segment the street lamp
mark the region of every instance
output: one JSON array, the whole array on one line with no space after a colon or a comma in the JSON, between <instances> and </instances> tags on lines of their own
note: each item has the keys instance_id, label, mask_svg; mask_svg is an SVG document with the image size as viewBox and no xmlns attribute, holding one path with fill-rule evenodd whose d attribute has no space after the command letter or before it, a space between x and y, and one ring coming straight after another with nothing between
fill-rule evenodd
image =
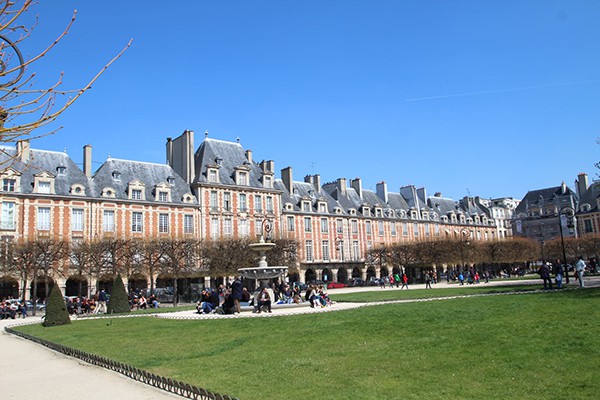
<instances>
[{"instance_id":1,"label":"street lamp","mask_svg":"<svg viewBox=\"0 0 600 400\"><path fill-rule=\"evenodd\" d=\"M569 282L568 265L567 267L566 255L562 225L562 216L564 216L566 220L566 225L569 230L569 234L573 235L575 226L574 227L574 222L575 210L570 206L563 206L559 211L559 229L560 233L562 250L564 271L566 279L566 284L570 283Z\"/></svg>"}]
</instances>

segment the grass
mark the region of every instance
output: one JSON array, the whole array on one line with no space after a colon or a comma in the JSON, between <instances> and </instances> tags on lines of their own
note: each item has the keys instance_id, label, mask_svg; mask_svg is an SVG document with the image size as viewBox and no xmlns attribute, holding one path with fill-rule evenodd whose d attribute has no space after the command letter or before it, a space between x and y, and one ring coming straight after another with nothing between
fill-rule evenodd
<instances>
[{"instance_id":1,"label":"grass","mask_svg":"<svg viewBox=\"0 0 600 400\"><path fill-rule=\"evenodd\" d=\"M535 291L541 289L543 285L519 285L497 286L486 286L482 284L479 285L445 288L426 290L415 290L411 289L407 290L387 290L383 289L379 290L375 289L371 291L337 294L336 295L334 290L329 290L329 295L334 301L353 302L371 302L418 299L468 295L531 291Z\"/></svg>"},{"instance_id":2,"label":"grass","mask_svg":"<svg viewBox=\"0 0 600 400\"><path fill-rule=\"evenodd\" d=\"M105 320L90 320L48 329L37 325L18 327L22 331L77 348L244 400L279 398L290 400L311 398L330 399L497 399L516 398L539 399L595 399L600 388L595 375L600 354L600 288L557 292L453 299L436 302L392 304L337 312L283 317L216 320L168 320L156 318L136 318L114 319L110 325Z\"/></svg>"}]
</instances>

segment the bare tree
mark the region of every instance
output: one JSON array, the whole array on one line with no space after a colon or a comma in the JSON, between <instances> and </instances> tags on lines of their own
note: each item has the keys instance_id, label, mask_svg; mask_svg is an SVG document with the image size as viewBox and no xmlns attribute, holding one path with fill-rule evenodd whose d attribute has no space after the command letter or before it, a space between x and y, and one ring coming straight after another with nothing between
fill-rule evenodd
<instances>
[{"instance_id":1,"label":"bare tree","mask_svg":"<svg viewBox=\"0 0 600 400\"><path fill-rule=\"evenodd\" d=\"M154 294L154 288L155 284L154 277L156 271L160 269L161 263L162 258L163 260L163 248L159 240L154 239L150 239L143 242L141 249L142 265L146 272L148 273L150 281L150 293Z\"/></svg>"},{"instance_id":2,"label":"bare tree","mask_svg":"<svg viewBox=\"0 0 600 400\"><path fill-rule=\"evenodd\" d=\"M92 87L92 85L112 63L118 59L130 45L131 41L91 79L82 87L72 90L62 89L62 72L50 87L36 87L35 72L29 72L33 67L39 65L40 60L62 41L68 33L76 18L76 10L62 32L40 53L27 57L23 55L20 49L21 44L31 35L35 27L25 25L20 22L26 13L30 12L35 2L31 0L0 0L0 143L14 142L23 139L31 139L53 133L53 131L31 137L31 132L54 121L81 96Z\"/></svg>"},{"instance_id":3,"label":"bare tree","mask_svg":"<svg viewBox=\"0 0 600 400\"><path fill-rule=\"evenodd\" d=\"M222 239L206 242L202 247L203 252L202 256L204 264L207 265L212 276L230 276L235 274L238 268L247 267L251 266L255 263L257 255L248 248L249 242L247 239Z\"/></svg>"},{"instance_id":4,"label":"bare tree","mask_svg":"<svg viewBox=\"0 0 600 400\"><path fill-rule=\"evenodd\" d=\"M76 242L72 242L70 248L70 269L78 278L78 297L82 297L84 295L83 290L83 281L88 279L86 278L92 275L93 269L93 249L91 244L87 241L78 241ZM87 298L87 293L85 293L85 294Z\"/></svg>"},{"instance_id":5,"label":"bare tree","mask_svg":"<svg viewBox=\"0 0 600 400\"><path fill-rule=\"evenodd\" d=\"M172 277L174 290L173 297L173 304L176 305L178 301L178 289L177 280L183 277L188 273L194 270L198 259L199 244L196 240L178 239L168 239L160 242L162 249L162 254L160 266L161 270L166 274Z\"/></svg>"},{"instance_id":6,"label":"bare tree","mask_svg":"<svg viewBox=\"0 0 600 400\"><path fill-rule=\"evenodd\" d=\"M34 241L26 241L24 242L17 242L12 244L11 255L14 261L14 266L19 275L20 280L20 284L23 289L23 294L22 299L25 300L28 279L34 271L37 262ZM35 303L35 292L31 300ZM33 311L35 316L35 306Z\"/></svg>"},{"instance_id":7,"label":"bare tree","mask_svg":"<svg viewBox=\"0 0 600 400\"><path fill-rule=\"evenodd\" d=\"M46 299L50 293L49 278L57 279L56 278L65 275L64 266L62 262L68 248L66 241L51 239L39 239L33 243L35 243L36 269L34 275L34 293L37 293L37 277L40 272L44 276L45 295Z\"/></svg>"}]
</instances>

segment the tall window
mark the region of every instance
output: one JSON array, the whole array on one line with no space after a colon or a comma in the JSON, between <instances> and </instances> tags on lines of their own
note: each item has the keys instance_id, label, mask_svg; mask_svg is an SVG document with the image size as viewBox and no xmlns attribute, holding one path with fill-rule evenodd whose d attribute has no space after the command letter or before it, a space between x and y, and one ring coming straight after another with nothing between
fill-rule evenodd
<instances>
[{"instance_id":1,"label":"tall window","mask_svg":"<svg viewBox=\"0 0 600 400\"><path fill-rule=\"evenodd\" d=\"M378 221L378 232L379 236L384 236L384 222L382 221Z\"/></svg>"},{"instance_id":2,"label":"tall window","mask_svg":"<svg viewBox=\"0 0 600 400\"><path fill-rule=\"evenodd\" d=\"M227 236L231 236L232 234L232 219L230 218L226 218L224 221L223 227L224 235Z\"/></svg>"},{"instance_id":3,"label":"tall window","mask_svg":"<svg viewBox=\"0 0 600 400\"><path fill-rule=\"evenodd\" d=\"M131 194L131 198L134 200L141 200L142 198L142 190L140 189L132 189Z\"/></svg>"},{"instance_id":4,"label":"tall window","mask_svg":"<svg viewBox=\"0 0 600 400\"><path fill-rule=\"evenodd\" d=\"M304 231L307 232L312 232L312 222L310 217L305 217L304 220Z\"/></svg>"},{"instance_id":5,"label":"tall window","mask_svg":"<svg viewBox=\"0 0 600 400\"><path fill-rule=\"evenodd\" d=\"M254 211L257 213L262 213L263 209L262 204L262 197L259 195L255 195L254 198Z\"/></svg>"},{"instance_id":6,"label":"tall window","mask_svg":"<svg viewBox=\"0 0 600 400\"><path fill-rule=\"evenodd\" d=\"M38 211L37 228L39 230L50 230L50 208L46 207L40 207L39 209L38 207Z\"/></svg>"},{"instance_id":7,"label":"tall window","mask_svg":"<svg viewBox=\"0 0 600 400\"><path fill-rule=\"evenodd\" d=\"M293 216L288 216L287 219L287 229L289 232L293 232L295 229L295 220Z\"/></svg>"},{"instance_id":8,"label":"tall window","mask_svg":"<svg viewBox=\"0 0 600 400\"><path fill-rule=\"evenodd\" d=\"M328 219L326 218L321 218L321 232L324 233L328 233L329 229L328 226Z\"/></svg>"},{"instance_id":9,"label":"tall window","mask_svg":"<svg viewBox=\"0 0 600 400\"><path fill-rule=\"evenodd\" d=\"M336 233L339 235L343 234L343 220L341 219L337 219L336 222Z\"/></svg>"},{"instance_id":10,"label":"tall window","mask_svg":"<svg viewBox=\"0 0 600 400\"><path fill-rule=\"evenodd\" d=\"M134 232L142 232L143 230L143 225L142 212L134 212L132 213L131 226L131 231Z\"/></svg>"},{"instance_id":11,"label":"tall window","mask_svg":"<svg viewBox=\"0 0 600 400\"><path fill-rule=\"evenodd\" d=\"M0 225L0 229L15 229L15 202L2 202L2 209Z\"/></svg>"},{"instance_id":12,"label":"tall window","mask_svg":"<svg viewBox=\"0 0 600 400\"><path fill-rule=\"evenodd\" d=\"M5 178L7 179L3 179L3 191L8 192L14 192L16 189L16 181L15 179Z\"/></svg>"},{"instance_id":13,"label":"tall window","mask_svg":"<svg viewBox=\"0 0 600 400\"><path fill-rule=\"evenodd\" d=\"M71 230L74 231L83 231L84 229L84 210L82 209L72 209Z\"/></svg>"},{"instance_id":14,"label":"tall window","mask_svg":"<svg viewBox=\"0 0 600 400\"><path fill-rule=\"evenodd\" d=\"M211 238L213 239L217 239L219 236L219 222L218 218L211 218Z\"/></svg>"},{"instance_id":15,"label":"tall window","mask_svg":"<svg viewBox=\"0 0 600 400\"><path fill-rule=\"evenodd\" d=\"M371 235L372 233L371 221L366 221L365 223L366 233L367 235Z\"/></svg>"},{"instance_id":16,"label":"tall window","mask_svg":"<svg viewBox=\"0 0 600 400\"><path fill-rule=\"evenodd\" d=\"M169 215L167 214L162 213L160 214L159 215L159 233L168 233L169 231Z\"/></svg>"},{"instance_id":17,"label":"tall window","mask_svg":"<svg viewBox=\"0 0 600 400\"><path fill-rule=\"evenodd\" d=\"M239 175L239 185L248 185L248 176L246 172L240 172Z\"/></svg>"},{"instance_id":18,"label":"tall window","mask_svg":"<svg viewBox=\"0 0 600 400\"><path fill-rule=\"evenodd\" d=\"M223 205L224 211L231 211L231 193L229 192L225 192L223 195Z\"/></svg>"},{"instance_id":19,"label":"tall window","mask_svg":"<svg viewBox=\"0 0 600 400\"><path fill-rule=\"evenodd\" d=\"M106 232L114 232L115 230L115 215L114 211L110 210L104 210L103 213L103 231Z\"/></svg>"},{"instance_id":20,"label":"tall window","mask_svg":"<svg viewBox=\"0 0 600 400\"><path fill-rule=\"evenodd\" d=\"M164 202L168 202L168 192L164 191L159 191L159 201Z\"/></svg>"},{"instance_id":21,"label":"tall window","mask_svg":"<svg viewBox=\"0 0 600 400\"><path fill-rule=\"evenodd\" d=\"M311 261L313 261L313 253L312 240L307 240L305 245L306 255L306 260L310 262Z\"/></svg>"},{"instance_id":22,"label":"tall window","mask_svg":"<svg viewBox=\"0 0 600 400\"><path fill-rule=\"evenodd\" d=\"M329 241L327 240L323 240L322 243L322 247L323 259L324 261L328 261L330 258L329 245Z\"/></svg>"},{"instance_id":23,"label":"tall window","mask_svg":"<svg viewBox=\"0 0 600 400\"><path fill-rule=\"evenodd\" d=\"M396 236L396 224L395 222L391 222L390 225L390 232L391 236Z\"/></svg>"},{"instance_id":24,"label":"tall window","mask_svg":"<svg viewBox=\"0 0 600 400\"><path fill-rule=\"evenodd\" d=\"M217 182L217 171L213 169L210 169L208 172L208 181L211 182Z\"/></svg>"},{"instance_id":25,"label":"tall window","mask_svg":"<svg viewBox=\"0 0 600 400\"><path fill-rule=\"evenodd\" d=\"M249 234L249 229L248 220L246 219L240 219L238 222L238 227L240 236L243 237L247 237Z\"/></svg>"},{"instance_id":26,"label":"tall window","mask_svg":"<svg viewBox=\"0 0 600 400\"><path fill-rule=\"evenodd\" d=\"M193 234L194 232L194 216L192 215L184 215L184 233L187 234Z\"/></svg>"},{"instance_id":27,"label":"tall window","mask_svg":"<svg viewBox=\"0 0 600 400\"><path fill-rule=\"evenodd\" d=\"M357 241L353 241L352 248L352 252L353 260L359 260L360 258L359 242Z\"/></svg>"},{"instance_id":28,"label":"tall window","mask_svg":"<svg viewBox=\"0 0 600 400\"><path fill-rule=\"evenodd\" d=\"M242 193L243 194L239 194L239 210L242 212L246 212L247 210L247 195Z\"/></svg>"},{"instance_id":29,"label":"tall window","mask_svg":"<svg viewBox=\"0 0 600 400\"><path fill-rule=\"evenodd\" d=\"M311 203L307 201L303 201L302 204L302 211L305 212L310 212L311 210Z\"/></svg>"},{"instance_id":30,"label":"tall window","mask_svg":"<svg viewBox=\"0 0 600 400\"><path fill-rule=\"evenodd\" d=\"M351 227L353 235L358 233L358 221L356 220L352 220L351 223Z\"/></svg>"},{"instance_id":31,"label":"tall window","mask_svg":"<svg viewBox=\"0 0 600 400\"><path fill-rule=\"evenodd\" d=\"M402 226L403 236L407 237L408 235L408 226L406 222L402 223Z\"/></svg>"},{"instance_id":32,"label":"tall window","mask_svg":"<svg viewBox=\"0 0 600 400\"><path fill-rule=\"evenodd\" d=\"M215 191L211 191L210 194L210 207L211 211L217 211L218 209L218 193Z\"/></svg>"},{"instance_id":33,"label":"tall window","mask_svg":"<svg viewBox=\"0 0 600 400\"><path fill-rule=\"evenodd\" d=\"M273 200L272 196L267 196L266 199L266 208L267 212L271 213L274 211L273 204Z\"/></svg>"},{"instance_id":34,"label":"tall window","mask_svg":"<svg viewBox=\"0 0 600 400\"><path fill-rule=\"evenodd\" d=\"M425 236L430 236L430 226L427 222L424 226L425 232Z\"/></svg>"},{"instance_id":35,"label":"tall window","mask_svg":"<svg viewBox=\"0 0 600 400\"><path fill-rule=\"evenodd\" d=\"M419 227L418 223L414 223L413 226L413 232L415 237L419 236Z\"/></svg>"}]
</instances>

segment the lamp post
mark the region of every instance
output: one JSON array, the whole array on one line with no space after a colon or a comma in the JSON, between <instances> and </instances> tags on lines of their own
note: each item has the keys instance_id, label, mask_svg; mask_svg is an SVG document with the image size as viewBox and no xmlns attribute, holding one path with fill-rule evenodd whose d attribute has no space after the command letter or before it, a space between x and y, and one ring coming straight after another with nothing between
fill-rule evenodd
<instances>
[{"instance_id":1,"label":"lamp post","mask_svg":"<svg viewBox=\"0 0 600 400\"><path fill-rule=\"evenodd\" d=\"M562 225L562 216L565 216L566 220L566 225L571 235L574 233L574 220L575 210L570 206L565 206L560 209L558 214L559 218L559 229L560 233L562 250L564 271L566 279L566 284L570 283L569 282L568 265L567 267L566 255Z\"/></svg>"}]
</instances>

